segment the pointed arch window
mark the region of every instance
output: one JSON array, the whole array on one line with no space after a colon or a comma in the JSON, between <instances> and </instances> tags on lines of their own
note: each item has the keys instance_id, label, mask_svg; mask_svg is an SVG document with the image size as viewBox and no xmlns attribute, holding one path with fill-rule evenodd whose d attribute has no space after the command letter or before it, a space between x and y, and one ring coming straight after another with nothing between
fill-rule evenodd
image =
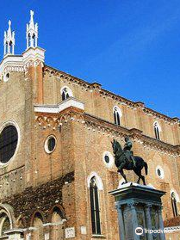
<instances>
[{"instance_id":1,"label":"pointed arch window","mask_svg":"<svg viewBox=\"0 0 180 240\"><path fill-rule=\"evenodd\" d=\"M161 129L157 121L156 123L155 121L154 126L154 130L155 138L158 140L160 140L160 133Z\"/></svg>"},{"instance_id":2,"label":"pointed arch window","mask_svg":"<svg viewBox=\"0 0 180 240\"><path fill-rule=\"evenodd\" d=\"M5 212L1 212L3 213L0 213L0 236L3 236L6 231L10 230L11 226L10 225L10 220L8 216L7 216Z\"/></svg>"},{"instance_id":3,"label":"pointed arch window","mask_svg":"<svg viewBox=\"0 0 180 240\"><path fill-rule=\"evenodd\" d=\"M44 236L43 227L43 219L42 215L38 212L37 212L34 217L33 225L37 230L35 232L35 239L41 240L41 238L42 240Z\"/></svg>"},{"instance_id":4,"label":"pointed arch window","mask_svg":"<svg viewBox=\"0 0 180 240\"><path fill-rule=\"evenodd\" d=\"M30 46L31 46L31 36L29 32L27 39L28 42L27 47Z\"/></svg>"},{"instance_id":5,"label":"pointed arch window","mask_svg":"<svg viewBox=\"0 0 180 240\"><path fill-rule=\"evenodd\" d=\"M171 201L173 213L174 217L177 217L178 216L178 212L177 203L176 197L174 192L172 192L171 195Z\"/></svg>"},{"instance_id":6,"label":"pointed arch window","mask_svg":"<svg viewBox=\"0 0 180 240\"><path fill-rule=\"evenodd\" d=\"M100 235L101 233L101 226L100 215L99 198L99 194L98 187L96 182L96 178L94 177L92 177L90 181L90 196L91 212L91 216L92 230L92 234Z\"/></svg>"},{"instance_id":7,"label":"pointed arch window","mask_svg":"<svg viewBox=\"0 0 180 240\"><path fill-rule=\"evenodd\" d=\"M63 236L63 230L64 226L63 223L62 214L59 208L58 207L54 207L51 220L52 223L51 236L53 240L60 240L64 239Z\"/></svg>"},{"instance_id":8,"label":"pointed arch window","mask_svg":"<svg viewBox=\"0 0 180 240\"><path fill-rule=\"evenodd\" d=\"M116 106L115 105L113 112L114 110L114 123L119 126L121 125L121 118L122 114L120 109Z\"/></svg>"},{"instance_id":9,"label":"pointed arch window","mask_svg":"<svg viewBox=\"0 0 180 240\"><path fill-rule=\"evenodd\" d=\"M63 101L67 99L68 99L68 98L73 96L71 89L67 87L63 87L61 90L61 94L62 100Z\"/></svg>"}]
</instances>

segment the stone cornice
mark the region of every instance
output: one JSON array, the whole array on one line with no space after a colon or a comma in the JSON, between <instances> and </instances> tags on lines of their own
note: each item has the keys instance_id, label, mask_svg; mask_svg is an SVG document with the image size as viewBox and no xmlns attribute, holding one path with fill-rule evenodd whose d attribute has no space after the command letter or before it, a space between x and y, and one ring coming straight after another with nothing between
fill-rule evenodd
<instances>
[{"instance_id":1,"label":"stone cornice","mask_svg":"<svg viewBox=\"0 0 180 240\"><path fill-rule=\"evenodd\" d=\"M34 47L36 48L31 47L27 49L23 54L23 58L24 66L28 67L28 66L33 64L38 65L40 63L44 64L45 54L45 50L39 47Z\"/></svg>"},{"instance_id":2,"label":"stone cornice","mask_svg":"<svg viewBox=\"0 0 180 240\"><path fill-rule=\"evenodd\" d=\"M36 105L34 106L34 110L35 112L48 113L59 113L66 109L70 107L72 107L82 110L84 110L84 104L76 99L72 97L69 97L69 98L56 105Z\"/></svg>"},{"instance_id":3,"label":"stone cornice","mask_svg":"<svg viewBox=\"0 0 180 240\"><path fill-rule=\"evenodd\" d=\"M98 118L94 116L90 115L86 113L84 117L85 119L85 123L89 129L95 129L99 131L103 131L112 136L119 136L123 137L127 135L144 146L145 147L149 147L158 150L167 154L179 155L180 153L180 145L172 145L155 139L142 134L142 131L139 130L134 128L132 129L127 129L123 127L119 126L116 126L116 125L104 120Z\"/></svg>"},{"instance_id":4,"label":"stone cornice","mask_svg":"<svg viewBox=\"0 0 180 240\"><path fill-rule=\"evenodd\" d=\"M72 121L77 121L80 123L85 125L88 130L92 130L93 132L102 133L103 135L107 135L112 138L130 136L132 140L141 144L145 147L157 150L166 154L176 156L180 156L180 145L172 145L168 143L163 142L148 136L144 135L142 131L136 128L128 129L121 126L118 126L114 124L86 113L79 109L71 107L59 113L53 113L55 114L47 113L42 113L36 112L35 117L35 126L39 125L42 129L51 128L51 126L54 131L60 129L63 124Z\"/></svg>"},{"instance_id":5,"label":"stone cornice","mask_svg":"<svg viewBox=\"0 0 180 240\"><path fill-rule=\"evenodd\" d=\"M35 127L39 126L40 127L43 129L49 128L50 130L51 128L54 130L60 130L61 126L65 123L66 123L70 121L81 121L79 122L84 123L84 119L83 115L84 111L80 109L78 109L74 107L70 107L66 109L65 108L62 112L56 113L54 113L38 112L35 113Z\"/></svg>"},{"instance_id":6,"label":"stone cornice","mask_svg":"<svg viewBox=\"0 0 180 240\"><path fill-rule=\"evenodd\" d=\"M12 72L25 72L29 66L36 66L40 64L41 63L43 67L44 62L44 58L45 50L41 48L37 47L35 48L30 48L25 51L22 55L6 55L3 59L0 64L0 79L6 81L5 77L7 73Z\"/></svg>"},{"instance_id":7,"label":"stone cornice","mask_svg":"<svg viewBox=\"0 0 180 240\"><path fill-rule=\"evenodd\" d=\"M144 106L143 111L147 114L149 114L154 116L155 117L160 118L170 123L176 123L180 124L180 119L176 117L172 118L167 116L152 109L145 107Z\"/></svg>"},{"instance_id":8,"label":"stone cornice","mask_svg":"<svg viewBox=\"0 0 180 240\"><path fill-rule=\"evenodd\" d=\"M7 55L7 57L6 55L0 64L0 79L3 80L1 79L6 80L4 79L6 74L10 72L24 72L23 57L20 55Z\"/></svg>"},{"instance_id":9,"label":"stone cornice","mask_svg":"<svg viewBox=\"0 0 180 240\"><path fill-rule=\"evenodd\" d=\"M64 79L69 82L72 83L76 83L84 88L88 91L88 90L93 91L91 90L95 89L100 92L100 96L107 97L109 97L126 105L134 109L140 108L145 114L154 116L156 118L162 119L170 124L178 124L180 127L180 122L179 118L176 117L172 118L167 116L152 109L145 107L145 104L141 102L134 102L125 98L115 94L109 91L102 88L100 84L96 83L90 83L79 78L73 76L69 74L51 67L46 65L45 64L44 71L56 76L60 79Z\"/></svg>"},{"instance_id":10,"label":"stone cornice","mask_svg":"<svg viewBox=\"0 0 180 240\"><path fill-rule=\"evenodd\" d=\"M95 87L97 87L97 83L93 83L91 84L79 78L73 76L69 74L62 71L56 69L52 67L46 65L45 64L44 69L45 74L46 72L50 74L50 75L54 75L58 77L60 79L65 79L70 82L76 83L81 86L87 89L97 88ZM98 89L99 87L101 85L98 85Z\"/></svg>"}]
</instances>

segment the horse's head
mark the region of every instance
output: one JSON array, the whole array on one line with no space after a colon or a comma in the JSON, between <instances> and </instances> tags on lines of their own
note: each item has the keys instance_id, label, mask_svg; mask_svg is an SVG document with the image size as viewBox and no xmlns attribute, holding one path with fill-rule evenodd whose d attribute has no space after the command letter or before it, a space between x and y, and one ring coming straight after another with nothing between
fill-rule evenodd
<instances>
[{"instance_id":1,"label":"horse's head","mask_svg":"<svg viewBox=\"0 0 180 240\"><path fill-rule=\"evenodd\" d=\"M122 149L120 143L114 139L113 140L111 143L113 148L113 152L115 155L118 151L122 151Z\"/></svg>"}]
</instances>

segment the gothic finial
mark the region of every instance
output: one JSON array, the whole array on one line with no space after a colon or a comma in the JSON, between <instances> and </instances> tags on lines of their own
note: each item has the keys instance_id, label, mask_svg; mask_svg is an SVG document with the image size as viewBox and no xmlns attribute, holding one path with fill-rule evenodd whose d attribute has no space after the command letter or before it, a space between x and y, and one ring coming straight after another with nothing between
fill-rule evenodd
<instances>
[{"instance_id":1,"label":"gothic finial","mask_svg":"<svg viewBox=\"0 0 180 240\"><path fill-rule=\"evenodd\" d=\"M33 29L34 27L34 13L31 9L30 11L30 24Z\"/></svg>"},{"instance_id":2,"label":"gothic finial","mask_svg":"<svg viewBox=\"0 0 180 240\"><path fill-rule=\"evenodd\" d=\"M11 28L11 21L10 20L8 21L9 29Z\"/></svg>"},{"instance_id":3,"label":"gothic finial","mask_svg":"<svg viewBox=\"0 0 180 240\"><path fill-rule=\"evenodd\" d=\"M11 30L11 22L9 19L8 24L9 26L7 31L4 32L4 55L11 54L15 55L14 54L15 38L15 32Z\"/></svg>"},{"instance_id":4,"label":"gothic finial","mask_svg":"<svg viewBox=\"0 0 180 240\"><path fill-rule=\"evenodd\" d=\"M38 31L38 26L37 22L35 25L34 22L34 11L30 10L30 19L29 24L27 24L26 38L27 40L27 49L31 47L37 47Z\"/></svg>"},{"instance_id":5,"label":"gothic finial","mask_svg":"<svg viewBox=\"0 0 180 240\"><path fill-rule=\"evenodd\" d=\"M34 11L30 10L31 19L33 19L34 13Z\"/></svg>"}]
</instances>

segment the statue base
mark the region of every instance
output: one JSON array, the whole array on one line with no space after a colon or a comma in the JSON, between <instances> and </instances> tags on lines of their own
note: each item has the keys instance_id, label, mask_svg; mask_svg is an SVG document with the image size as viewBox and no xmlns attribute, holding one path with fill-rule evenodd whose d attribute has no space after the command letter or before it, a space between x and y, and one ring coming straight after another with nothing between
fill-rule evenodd
<instances>
[{"instance_id":1,"label":"statue base","mask_svg":"<svg viewBox=\"0 0 180 240\"><path fill-rule=\"evenodd\" d=\"M122 185L117 189L110 192L115 198L115 203L118 214L119 230L120 236L120 240L155 240L153 239L161 240L165 240L164 228L162 216L162 205L161 198L165 193L165 192L157 190L151 187L138 184L134 183L129 183Z\"/></svg>"}]
</instances>

